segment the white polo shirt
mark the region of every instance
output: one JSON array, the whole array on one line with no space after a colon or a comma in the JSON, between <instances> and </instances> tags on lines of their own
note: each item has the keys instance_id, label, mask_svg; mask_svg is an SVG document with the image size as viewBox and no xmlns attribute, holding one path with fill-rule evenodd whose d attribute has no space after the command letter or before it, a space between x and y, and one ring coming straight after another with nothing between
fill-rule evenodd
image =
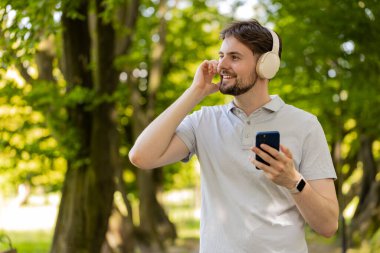
<instances>
[{"instance_id":1,"label":"white polo shirt","mask_svg":"<svg viewBox=\"0 0 380 253\"><path fill-rule=\"evenodd\" d=\"M200 242L200 253L266 253L277 252L307 253L307 247L304 232L304 220L299 212L291 195L286 188L278 186L266 178L262 171L255 168L249 161L249 156L253 155L249 148L255 145L255 136L258 131L280 131L280 143L289 148L293 155L296 168L307 180L312 180L337 177L335 172L325 136L322 128L316 117L311 114L287 104L278 96L272 96L272 101L248 116L231 102L227 105L204 107L186 117L177 129L177 134L190 150L189 158L196 153L201 166L201 192L202 196Z\"/></svg>"}]
</instances>

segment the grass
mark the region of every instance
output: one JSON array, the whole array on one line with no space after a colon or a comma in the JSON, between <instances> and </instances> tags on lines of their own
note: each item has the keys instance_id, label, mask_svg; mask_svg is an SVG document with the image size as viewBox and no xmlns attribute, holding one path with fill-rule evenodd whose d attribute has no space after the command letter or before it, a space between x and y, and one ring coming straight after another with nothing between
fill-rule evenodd
<instances>
[{"instance_id":1,"label":"grass","mask_svg":"<svg viewBox=\"0 0 380 253\"><path fill-rule=\"evenodd\" d=\"M40 230L32 231L12 231L6 232L12 240L13 247L17 249L18 253L45 253L49 252L50 248L52 235L52 231Z\"/></svg>"}]
</instances>

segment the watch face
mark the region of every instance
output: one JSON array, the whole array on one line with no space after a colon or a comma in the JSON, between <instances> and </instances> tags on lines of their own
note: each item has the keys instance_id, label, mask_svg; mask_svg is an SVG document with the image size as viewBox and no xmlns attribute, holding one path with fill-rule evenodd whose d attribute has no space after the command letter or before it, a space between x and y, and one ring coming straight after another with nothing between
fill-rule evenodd
<instances>
[{"instance_id":1,"label":"watch face","mask_svg":"<svg viewBox=\"0 0 380 253\"><path fill-rule=\"evenodd\" d=\"M302 179L297 186L298 191L301 192L305 186L306 184L304 179Z\"/></svg>"}]
</instances>

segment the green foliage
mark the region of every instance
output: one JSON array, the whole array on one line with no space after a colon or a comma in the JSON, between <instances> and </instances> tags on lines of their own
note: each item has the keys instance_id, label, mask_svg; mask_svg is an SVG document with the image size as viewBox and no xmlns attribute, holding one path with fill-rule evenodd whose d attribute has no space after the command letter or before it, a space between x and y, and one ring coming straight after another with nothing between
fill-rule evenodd
<instances>
[{"instance_id":1,"label":"green foliage","mask_svg":"<svg viewBox=\"0 0 380 253\"><path fill-rule=\"evenodd\" d=\"M132 46L127 53L118 57L114 64L120 72L120 82L116 93L104 96L97 96L94 90L78 86L68 88L60 69L62 62L62 33L60 19L63 10L73 19L84 19L77 9L85 2L68 0L60 1L42 1L0 0L0 54L1 60L0 83L0 187L4 192L22 182L27 182L34 186L42 186L47 190L58 190L63 180L67 159L74 158L81 148L78 139L82 137L70 123L70 110L79 107L90 113L94 107L104 102L117 104L119 130L122 135L120 153L125 160L132 144L133 118L138 116L130 101L131 90L136 87L141 96L140 103L145 109L149 102L148 87L152 66L152 51L160 40L165 40L165 50L162 56L163 68L163 77L157 94L154 115L158 115L190 85L197 65L205 59L215 59L220 45L219 32L232 15L224 17L219 14L216 7L219 1L167 1L165 8L165 38L159 38L160 17L158 1L142 0L139 5L137 27L133 31L116 19L116 13L128 0L107 0L102 2L105 11L100 14L104 22L112 22L118 36L125 35L132 36ZM359 139L363 134L373 139L373 153L378 167L380 155L379 125L377 120L380 115L380 91L379 80L380 64L378 44L380 34L378 22L380 6L376 0L365 1L343 0L302 1L265 0L261 1L268 11L267 22L273 22L283 42L282 66L278 75L271 83L271 93L278 93L288 102L316 114L323 124L330 146L342 141L341 157L344 161L339 172L345 181L342 188L345 198L346 214L352 206L351 218L358 203L358 191L365 169L358 159L358 153L361 148ZM194 187L198 176L194 159L188 164L177 163L164 169L164 189ZM36 56L45 41L53 37L54 47L50 52L53 58L53 81L43 81L38 78ZM127 191L132 194L136 192L136 178L134 169L126 165L123 177L127 185ZM216 94L207 98L199 106L226 103L232 98ZM367 233L374 248L378 247L379 232L373 226ZM85 158L74 162L78 164L89 163ZM243 1L235 1L237 6Z\"/></svg>"},{"instance_id":2,"label":"green foliage","mask_svg":"<svg viewBox=\"0 0 380 253\"><path fill-rule=\"evenodd\" d=\"M379 94L379 86L374 84L378 81L377 74L380 68L379 61L379 54L373 53L379 51L376 42L379 38L379 27L374 18L379 14L379 6L373 1L362 2L354 1L294 1L284 4L280 1L272 1L279 7L271 18L276 24L276 28L282 36L284 46L283 67L280 72L281 85L288 83L296 85L297 89L286 94L287 98L297 103L301 94L301 100L312 100L304 104L313 109L317 103L320 108L318 115L327 113L335 118L342 117L343 122L352 118L359 119L361 127L365 128L374 133L380 130L374 116L379 114L378 108L370 107L378 101L380 97L373 94ZM336 111L336 107L340 107L340 112ZM331 122L334 126L336 122Z\"/></svg>"},{"instance_id":3,"label":"green foliage","mask_svg":"<svg viewBox=\"0 0 380 253\"><path fill-rule=\"evenodd\" d=\"M74 157L81 148L77 141L80 135L70 123L70 110L80 106L90 113L95 106L105 102L116 102L118 110L119 130L123 136L120 151L123 158L127 159L128 151L134 140L131 138L132 120L134 109L130 104L131 85L135 85L131 80L136 79L142 98L141 102L144 106L149 102L146 96L151 66L151 51L158 39L165 39L166 45L163 57L163 77L157 97L157 106L155 114L159 114L190 85L197 65L203 60L216 58L220 41L219 32L226 19L218 14L217 8L203 1L192 1L192 4L168 2L164 14L166 22L166 38L158 38L158 28L160 24L159 1L141 1L139 7L139 16L136 28L133 32L132 47L127 54L119 56L114 63L120 72L128 75L128 79L121 82L115 94L100 97L92 90L79 86L68 87L61 72L62 36L60 20L63 9L69 17L76 19L84 19L78 12L78 8L83 5L85 1L16 1L0 1L0 51L2 62L0 92L1 122L0 131L1 136L2 160L0 165L3 184L3 188L10 184L14 186L26 180L34 186L43 185L47 189L57 189L61 183L66 166L65 160ZM107 23L112 20L114 27L119 35L129 34L133 31L126 28L124 23L120 23L115 14L127 2L120 0L107 0L102 3L104 11L101 15ZM54 45L48 52L53 58L53 81L40 81L36 63L36 56L39 50L46 50L46 41ZM166 170L167 187L189 186L196 175L190 171L183 171L180 165L175 165ZM225 98L214 96L205 100L205 104L213 104ZM135 184L134 177L128 177L129 192L134 192ZM78 164L89 161L73 161ZM13 76L9 78L9 70ZM126 173L133 173L133 169Z\"/></svg>"},{"instance_id":4,"label":"green foliage","mask_svg":"<svg viewBox=\"0 0 380 253\"><path fill-rule=\"evenodd\" d=\"M164 172L164 180L165 184L163 189L167 191L172 190L177 190L195 187L197 182L199 182L199 166L195 158L186 163L180 163L172 165L166 166Z\"/></svg>"},{"instance_id":5,"label":"green foliage","mask_svg":"<svg viewBox=\"0 0 380 253\"><path fill-rule=\"evenodd\" d=\"M342 208L349 224L360 201L359 197L360 189L365 173L371 173L364 165L372 162L360 157L361 145L360 138L364 136L378 141L379 137L380 127L377 121L380 115L379 107L375 106L380 100L380 90L378 74L380 69L380 53L377 42L380 38L380 32L377 19L380 13L380 6L376 0L366 1L356 1L352 0L342 1L304 1L298 0L290 2L279 0L263 1L270 14L268 20L275 24L275 29L281 36L283 43L282 66L278 76L272 82L272 88L284 97L288 102L307 110L317 115L322 123L331 147L337 144L341 144L340 153L332 153L336 159L342 159L342 163L337 168L342 187ZM364 234L369 238L376 232L370 227ZM373 152L378 172L379 157ZM355 238L356 243L363 239L361 234L361 239ZM364 173L355 173L360 171Z\"/></svg>"},{"instance_id":6,"label":"green foliage","mask_svg":"<svg viewBox=\"0 0 380 253\"><path fill-rule=\"evenodd\" d=\"M169 4L165 13L166 21L166 38L159 38L158 33L159 20L158 9L158 2L148 1L142 1L139 8L141 15L138 21L136 30L133 39L133 45L129 54L120 56L115 63L117 68L128 74L128 81L119 85L118 94L123 95L124 99L119 100L119 116L125 132L131 127L131 117L135 116L134 109L125 98L130 95L130 89L132 85L137 85L142 96L141 103L145 107L149 101L147 96L149 76L152 65L151 58L152 48L161 39L165 39L165 50L162 57L163 67L163 74L159 89L156 95L156 101L155 115L159 114L171 104L190 85L197 66L205 59L217 59L220 41L219 36L221 24L226 19L218 14L217 9L206 5L205 1L193 1L192 5L177 6L173 3ZM196 176L193 169L188 168L189 164L184 165L180 163L164 168L165 189L194 185ZM224 99L220 96L214 96L204 101L205 104L214 104ZM128 150L134 140L130 140L127 135L122 149ZM139 74L146 71L147 75Z\"/></svg>"},{"instance_id":7,"label":"green foliage","mask_svg":"<svg viewBox=\"0 0 380 253\"><path fill-rule=\"evenodd\" d=\"M21 62L26 61L31 61L41 38L45 38L50 34L60 29L57 23L54 19L54 15L58 15L57 2L48 0L40 1L26 1L14 0L12 1L0 0L0 33L2 37L0 41L0 51L2 55L2 66L6 68L14 64L14 57L20 58Z\"/></svg>"},{"instance_id":8,"label":"green foliage","mask_svg":"<svg viewBox=\"0 0 380 253\"><path fill-rule=\"evenodd\" d=\"M13 71L3 72L1 74L2 83L0 90L1 103L0 104L0 133L1 137L0 146L2 151L0 154L1 159L0 166L0 171L2 175L2 191L10 183L16 185L22 182L28 182L39 186L42 181L46 184L50 185L50 189L62 180L63 176L62 171L65 167L55 168L56 161L60 160L60 153L57 149L57 143L47 128L45 118L40 112L33 110L31 106L25 99L25 94L30 87L30 85L19 83L7 77Z\"/></svg>"},{"instance_id":9,"label":"green foliage","mask_svg":"<svg viewBox=\"0 0 380 253\"><path fill-rule=\"evenodd\" d=\"M377 228L377 230L373 237L372 238L370 243L371 245L371 253L374 253L379 251L380 249L380 229Z\"/></svg>"}]
</instances>

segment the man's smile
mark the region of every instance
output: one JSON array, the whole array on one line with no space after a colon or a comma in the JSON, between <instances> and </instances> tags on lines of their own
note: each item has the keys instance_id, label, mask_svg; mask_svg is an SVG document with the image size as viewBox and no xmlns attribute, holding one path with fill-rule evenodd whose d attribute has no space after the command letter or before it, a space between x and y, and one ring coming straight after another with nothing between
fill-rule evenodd
<instances>
[{"instance_id":1,"label":"man's smile","mask_svg":"<svg viewBox=\"0 0 380 253\"><path fill-rule=\"evenodd\" d=\"M230 79L234 78L234 76L228 75L223 75L222 78L225 79Z\"/></svg>"}]
</instances>

